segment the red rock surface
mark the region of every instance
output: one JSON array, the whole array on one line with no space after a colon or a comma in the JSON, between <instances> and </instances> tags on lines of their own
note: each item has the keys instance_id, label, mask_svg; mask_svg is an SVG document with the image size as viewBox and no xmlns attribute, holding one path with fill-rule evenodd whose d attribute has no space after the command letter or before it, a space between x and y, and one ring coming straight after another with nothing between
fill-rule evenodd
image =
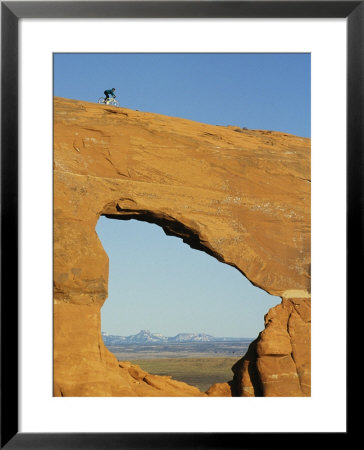
<instances>
[{"instance_id":1,"label":"red rock surface","mask_svg":"<svg viewBox=\"0 0 364 450\"><path fill-rule=\"evenodd\" d=\"M310 396L310 353L311 349L310 334L310 302L308 298L302 299L283 299L282 303L272 308L265 317L265 328L260 334L257 340L252 343L246 355L233 368L234 378L239 394L243 396Z\"/></svg>"},{"instance_id":2,"label":"red rock surface","mask_svg":"<svg viewBox=\"0 0 364 450\"><path fill-rule=\"evenodd\" d=\"M206 392L206 394L210 397L231 397L232 395L231 387L229 383L216 383L210 387Z\"/></svg>"},{"instance_id":3,"label":"red rock surface","mask_svg":"<svg viewBox=\"0 0 364 450\"><path fill-rule=\"evenodd\" d=\"M234 266L256 285L275 295L282 296L282 304L272 308L266 316L264 329L243 360L234 366L234 392L241 396L310 396L310 140L283 133L207 125L182 119L77 101L55 98L54 105L54 395L75 396L205 395L194 388L170 379L148 375L139 376L141 369L119 363L105 347L101 339L100 309L107 297L108 259L94 228L100 216L122 219L136 218L158 224L169 234L179 236L192 247L202 250L221 261Z\"/></svg>"}]
</instances>

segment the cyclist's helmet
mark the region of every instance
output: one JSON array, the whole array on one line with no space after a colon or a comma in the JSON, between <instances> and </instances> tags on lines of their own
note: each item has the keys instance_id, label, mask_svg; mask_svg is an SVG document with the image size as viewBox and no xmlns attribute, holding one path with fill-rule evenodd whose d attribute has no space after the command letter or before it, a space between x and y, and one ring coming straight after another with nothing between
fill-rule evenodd
<instances>
[{"instance_id":1,"label":"cyclist's helmet","mask_svg":"<svg viewBox=\"0 0 364 450\"><path fill-rule=\"evenodd\" d=\"M115 91L115 88L112 88L113 91Z\"/></svg>"}]
</instances>

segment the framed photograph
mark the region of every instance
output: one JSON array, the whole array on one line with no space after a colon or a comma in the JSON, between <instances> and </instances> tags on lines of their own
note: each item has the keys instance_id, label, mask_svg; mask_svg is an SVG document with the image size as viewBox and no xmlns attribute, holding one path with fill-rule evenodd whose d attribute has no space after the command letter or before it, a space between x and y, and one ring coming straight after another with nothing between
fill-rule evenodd
<instances>
[{"instance_id":1,"label":"framed photograph","mask_svg":"<svg viewBox=\"0 0 364 450\"><path fill-rule=\"evenodd\" d=\"M36 2L10 2L1 3L2 61L2 169L1 396L1 446L7 448L248 448L279 438L283 444L292 432L307 440L312 432L347 437L346 330L347 319L346 302L356 293L362 269L362 244L363 54L364 7L362 2L188 1ZM181 310L164 305L158 316L160 329L135 333L130 326L129 336L115 336L115 312L109 311L101 323L100 309L108 294L109 262L105 252L116 244L111 230L105 228L109 243L101 239L102 219L134 219L159 225L166 234L182 238L187 244L237 268L252 283L283 302L265 316L264 330L235 365L233 381L188 386L183 375L177 383L149 374L120 354L120 342L163 342L163 355L170 355L170 344L187 336L162 325ZM224 339L213 347L232 352L240 338L232 325L241 313L237 309L230 320L221 313L213 321L227 324ZM193 317L189 315L190 331L188 347L194 339L212 340L209 330L192 329ZM224 106L226 122L216 116L198 116L201 101L208 110ZM240 98L250 104L249 114L227 116ZM306 100L289 112L287 97L301 91ZM179 108L168 108L168 97L175 95L176 85L181 87ZM96 85L89 98L79 93L81 76L85 86ZM251 97L238 97L243 82L249 84ZM276 110L265 123L261 104ZM305 117L306 128L295 128L295 117ZM210 347L198 345L199 357L207 356ZM236 166L245 172L245 182L238 181ZM154 314L141 303L146 319ZM216 99L199 95L206 88ZM134 240L149 241L149 234L145 233ZM235 117L244 117L245 123L234 123ZM165 288L173 295L173 282ZM311 343L311 292L313 297ZM269 78L271 91L263 89ZM200 84L190 81L199 74ZM182 153L189 164L180 163ZM278 231L285 227L286 239ZM77 123L83 123L81 135Z\"/></svg>"}]
</instances>

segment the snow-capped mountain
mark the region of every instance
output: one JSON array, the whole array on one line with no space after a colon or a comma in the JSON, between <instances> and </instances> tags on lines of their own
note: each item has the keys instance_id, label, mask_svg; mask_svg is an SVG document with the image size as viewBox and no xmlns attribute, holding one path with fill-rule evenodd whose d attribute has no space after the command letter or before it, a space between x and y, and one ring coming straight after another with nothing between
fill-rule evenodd
<instances>
[{"instance_id":1,"label":"snow-capped mountain","mask_svg":"<svg viewBox=\"0 0 364 450\"><path fill-rule=\"evenodd\" d=\"M251 340L246 338L239 338L217 337L203 333L180 333L173 337L166 337L159 333L153 333L148 330L141 330L140 332L134 335L126 336L111 335L102 331L102 335L105 345L110 346L114 346L126 344L137 343L145 344L150 343L176 343L199 342L240 341Z\"/></svg>"},{"instance_id":2,"label":"snow-capped mountain","mask_svg":"<svg viewBox=\"0 0 364 450\"><path fill-rule=\"evenodd\" d=\"M168 338L168 342L202 342L215 341L218 339L214 337L213 336L202 333L180 333L176 335L176 336Z\"/></svg>"},{"instance_id":3,"label":"snow-capped mountain","mask_svg":"<svg viewBox=\"0 0 364 450\"><path fill-rule=\"evenodd\" d=\"M140 343L159 342L164 342L168 341L168 338L158 333L152 333L148 330L141 330L140 332L135 335L131 335L126 337L126 341L129 343Z\"/></svg>"},{"instance_id":4,"label":"snow-capped mountain","mask_svg":"<svg viewBox=\"0 0 364 450\"><path fill-rule=\"evenodd\" d=\"M115 335L111 335L107 333L103 332L102 333L103 340L106 346L115 346L123 344L127 343L126 342L126 337Z\"/></svg>"}]
</instances>

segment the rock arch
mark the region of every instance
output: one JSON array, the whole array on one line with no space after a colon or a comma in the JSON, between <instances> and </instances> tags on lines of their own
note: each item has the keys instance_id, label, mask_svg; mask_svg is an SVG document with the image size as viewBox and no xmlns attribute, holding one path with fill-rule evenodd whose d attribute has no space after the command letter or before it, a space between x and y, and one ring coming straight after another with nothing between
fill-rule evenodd
<instances>
[{"instance_id":1,"label":"rock arch","mask_svg":"<svg viewBox=\"0 0 364 450\"><path fill-rule=\"evenodd\" d=\"M108 259L94 229L100 215L115 218L136 218L158 224L169 234L179 236L192 247L205 251L220 260L237 268L254 284L282 298L282 303L269 311L265 318L266 326L246 355L234 368L234 386L238 395L299 396L310 394L310 140L285 134L205 125L186 120L62 99L54 99L54 395L96 396L119 395L143 395L131 367L121 367L103 345L100 326L100 308L107 297ZM167 395L185 395L176 393L176 387L169 386Z\"/></svg>"}]
</instances>

